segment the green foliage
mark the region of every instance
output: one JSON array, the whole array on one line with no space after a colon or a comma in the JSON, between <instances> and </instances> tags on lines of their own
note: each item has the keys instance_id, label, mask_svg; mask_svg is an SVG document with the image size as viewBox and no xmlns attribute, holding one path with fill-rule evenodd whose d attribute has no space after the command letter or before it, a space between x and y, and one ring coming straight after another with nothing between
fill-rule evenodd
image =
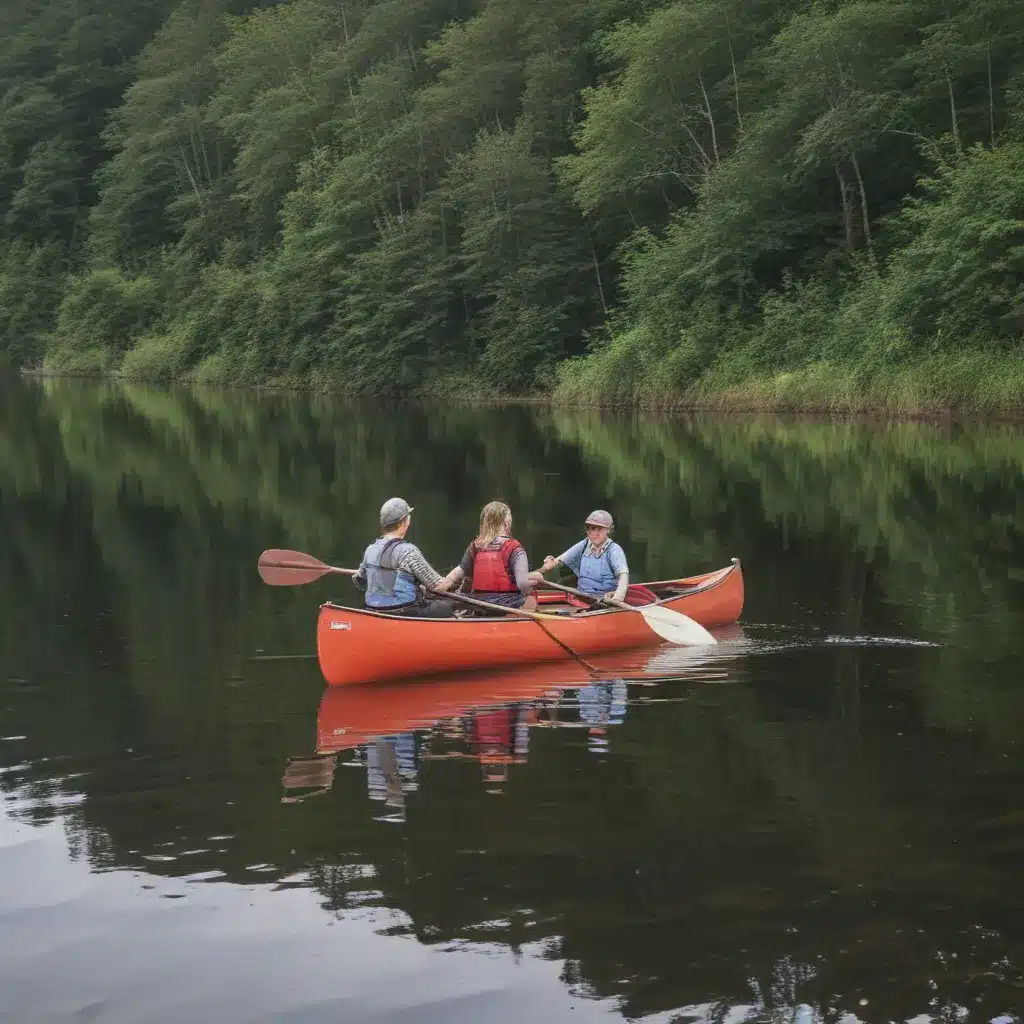
<instances>
[{"instance_id":1,"label":"green foliage","mask_svg":"<svg viewBox=\"0 0 1024 1024\"><path fill-rule=\"evenodd\" d=\"M635 5L616 0L260 0L148 0L127 20L117 0L57 1L35 11L0 0L7 31L0 50L0 293L9 299L0 320L0 348L17 364L34 361L53 324L49 366L118 368L131 375L280 383L356 392L423 393L468 380L477 393L555 393L561 400L676 403L789 375L811 379L827 364L855 390L899 372L948 353L1013 355L1021 335L1021 140L1024 134L1024 23L1016 0L655 0ZM135 281L148 281L155 305L126 298Z\"/></svg>"},{"instance_id":2,"label":"green foliage","mask_svg":"<svg viewBox=\"0 0 1024 1024\"><path fill-rule=\"evenodd\" d=\"M161 247L178 240L187 228L213 215L215 183L224 165L223 142L202 108L215 86L214 51L227 32L221 3L179 5L138 59L138 75L104 133L104 142L113 155L99 170L100 199L92 212L90 246L94 261L138 269L152 260Z\"/></svg>"},{"instance_id":3,"label":"green foliage","mask_svg":"<svg viewBox=\"0 0 1024 1024\"><path fill-rule=\"evenodd\" d=\"M127 11L118 0L59 0L27 5L9 0L0 0L0 217L0 294L5 298L0 313L0 347L16 364L34 364L40 358L40 335L52 325L61 296L63 275L82 260L88 211L96 198L93 177L104 156L100 135L109 112L118 105L132 77L132 60L166 14L171 0L142 0Z\"/></svg>"},{"instance_id":4,"label":"green foliage","mask_svg":"<svg viewBox=\"0 0 1024 1024\"><path fill-rule=\"evenodd\" d=\"M588 214L607 206L625 203L635 215L656 223L675 205L691 203L711 171L731 149L742 123L743 93L740 70L758 42L763 42L767 27L777 19L784 5L775 0L739 4L732 0L705 1L670 4L653 11L646 19L622 22L597 42L604 62L622 70L583 94L586 116L574 134L579 152L561 162L564 176L573 186L578 204Z\"/></svg>"},{"instance_id":5,"label":"green foliage","mask_svg":"<svg viewBox=\"0 0 1024 1024\"><path fill-rule=\"evenodd\" d=\"M548 375L587 316L580 300L595 299L576 215L558 189L546 161L531 152L529 119L514 132L488 131L481 133L471 154L454 165L452 187L462 226L460 283L482 308L478 323L485 342L479 369L483 380L508 393L529 390L537 377Z\"/></svg>"},{"instance_id":6,"label":"green foliage","mask_svg":"<svg viewBox=\"0 0 1024 1024\"><path fill-rule=\"evenodd\" d=\"M34 145L22 167L22 183L12 197L6 218L7 228L26 242L42 243L52 238L72 238L78 228L81 181L81 160L73 140L57 137Z\"/></svg>"},{"instance_id":7,"label":"green foliage","mask_svg":"<svg viewBox=\"0 0 1024 1024\"><path fill-rule=\"evenodd\" d=\"M34 246L17 239L0 255L0 336L5 339L4 351L13 365L36 367L43 356L46 335L52 326L53 312L59 304L65 268L64 246L54 242Z\"/></svg>"},{"instance_id":8,"label":"green foliage","mask_svg":"<svg viewBox=\"0 0 1024 1024\"><path fill-rule=\"evenodd\" d=\"M102 351L112 360L127 351L156 315L159 303L158 286L152 278L145 275L127 279L117 268L92 271L74 280L61 303L54 331L54 340L48 363L53 368L84 368L78 360Z\"/></svg>"},{"instance_id":9,"label":"green foliage","mask_svg":"<svg viewBox=\"0 0 1024 1024\"><path fill-rule=\"evenodd\" d=\"M206 269L201 280L189 297L189 311L185 316L169 317L139 338L125 355L119 373L129 379L158 380L179 378L190 374L191 368L206 364L202 379L210 381L214 364L206 362L218 352L228 359L234 369L230 376L231 383L254 382L266 376L265 367L254 366L253 338L258 334L262 301L258 278L248 271L218 264Z\"/></svg>"},{"instance_id":10,"label":"green foliage","mask_svg":"<svg viewBox=\"0 0 1024 1024\"><path fill-rule=\"evenodd\" d=\"M957 165L943 167L937 177L922 182L924 197L910 202L895 223L908 240L889 260L886 313L918 338L931 338L933 347L954 344L975 334L1019 342L1024 330L1024 142L1008 142L990 152L979 146Z\"/></svg>"},{"instance_id":11,"label":"green foliage","mask_svg":"<svg viewBox=\"0 0 1024 1024\"><path fill-rule=\"evenodd\" d=\"M747 118L735 153L698 185L694 207L675 215L663 237L638 232L625 252L623 281L628 313L611 345L563 368L556 396L563 399L785 407L865 408L878 405L908 411L954 406L1002 411L1020 409L1022 151L1009 136L991 149L965 150L967 127L1013 121L1013 67L1021 52L994 38L997 28L1012 39L1024 26L996 2L985 7L847 3L800 11L773 39L759 60L770 95L760 111ZM917 163L950 153L936 174L907 178L915 163L901 141L931 122L934 140L920 146ZM977 88L978 55L993 77ZM1000 76L1007 85L1008 103L995 92ZM965 83L953 85L959 67ZM956 17L956 32L943 20Z\"/></svg>"}]
</instances>

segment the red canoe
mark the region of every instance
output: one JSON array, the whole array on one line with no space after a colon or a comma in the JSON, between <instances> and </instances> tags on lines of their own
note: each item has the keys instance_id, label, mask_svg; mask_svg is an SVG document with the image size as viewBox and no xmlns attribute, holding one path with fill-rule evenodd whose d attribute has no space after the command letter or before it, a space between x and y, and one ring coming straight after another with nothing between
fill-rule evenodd
<instances>
[{"instance_id":1,"label":"red canoe","mask_svg":"<svg viewBox=\"0 0 1024 1024\"><path fill-rule=\"evenodd\" d=\"M570 655L536 623L523 617L442 619L417 619L326 603L320 607L317 635L319 665L328 684L339 685L570 659ZM741 613L744 596L742 571L738 558L729 567L695 577L645 584L659 594L659 603L685 614L707 628L734 623ZM565 615L552 614L544 620L545 629L583 656L661 643L639 614L616 608ZM544 604L543 611L551 611L554 606Z\"/></svg>"}]
</instances>

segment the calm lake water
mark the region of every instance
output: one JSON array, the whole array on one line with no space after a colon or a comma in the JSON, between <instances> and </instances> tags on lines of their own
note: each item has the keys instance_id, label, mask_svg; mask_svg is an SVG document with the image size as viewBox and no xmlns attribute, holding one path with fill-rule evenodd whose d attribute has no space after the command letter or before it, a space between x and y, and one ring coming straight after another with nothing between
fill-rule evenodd
<instances>
[{"instance_id":1,"label":"calm lake water","mask_svg":"<svg viewBox=\"0 0 1024 1024\"><path fill-rule=\"evenodd\" d=\"M321 397L2 379L0 398L0 1020L23 1022L516 1022L637 1020L677 1024L1023 1021L1024 998L1024 437L1019 428L624 417L544 409L357 404ZM456 562L487 499L508 499L532 563L569 545L592 507L610 508L636 580L708 571L742 559L748 591L742 621L713 650L651 649L620 659L606 680L589 684L570 666L508 678L326 692L312 654L318 602L357 598L347 580L269 589L255 572L261 549L290 546L351 567L374 534L378 506L394 493L416 505L412 537L443 572Z\"/></svg>"}]
</instances>

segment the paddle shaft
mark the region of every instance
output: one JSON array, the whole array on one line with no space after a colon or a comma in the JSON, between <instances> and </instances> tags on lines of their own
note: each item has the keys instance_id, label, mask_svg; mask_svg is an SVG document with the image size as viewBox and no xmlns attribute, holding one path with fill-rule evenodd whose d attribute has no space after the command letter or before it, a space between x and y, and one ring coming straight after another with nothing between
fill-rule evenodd
<instances>
[{"instance_id":1,"label":"paddle shaft","mask_svg":"<svg viewBox=\"0 0 1024 1024\"><path fill-rule=\"evenodd\" d=\"M450 592L443 592L438 595L486 609L495 609L533 619L546 635L592 673L598 674L599 670L580 655L571 647L556 636L545 626L543 620L555 616L547 616L521 609L513 608L481 601L458 593Z\"/></svg>"},{"instance_id":2,"label":"paddle shaft","mask_svg":"<svg viewBox=\"0 0 1024 1024\"><path fill-rule=\"evenodd\" d=\"M505 606L483 601L452 591L439 591L427 588L430 593L442 598L447 598L485 609L499 611L537 620L554 617L517 608ZM299 561L279 560L266 560L261 563L264 567L309 572L313 568L310 564ZM357 570L322 564L316 567L322 574L335 573L353 577L359 574ZM386 612L388 609L378 609Z\"/></svg>"},{"instance_id":3,"label":"paddle shaft","mask_svg":"<svg viewBox=\"0 0 1024 1024\"><path fill-rule=\"evenodd\" d=\"M276 560L263 562L262 564L273 568L278 568L300 570L307 571L311 569L310 564L296 561L280 561ZM343 574L350 576L357 576L358 570L351 569L326 565L318 566L324 574L329 573Z\"/></svg>"},{"instance_id":4,"label":"paddle shaft","mask_svg":"<svg viewBox=\"0 0 1024 1024\"><path fill-rule=\"evenodd\" d=\"M629 611L640 612L643 606L636 606L630 605L623 601L620 601L600 595L589 594L580 590L550 581L544 580L542 585L558 590L598 603L603 603Z\"/></svg>"}]
</instances>

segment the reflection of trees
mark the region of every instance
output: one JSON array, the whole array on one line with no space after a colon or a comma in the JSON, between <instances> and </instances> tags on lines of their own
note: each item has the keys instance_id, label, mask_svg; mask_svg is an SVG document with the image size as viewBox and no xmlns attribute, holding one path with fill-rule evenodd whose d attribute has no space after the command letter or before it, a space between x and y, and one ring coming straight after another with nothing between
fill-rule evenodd
<instances>
[{"instance_id":1,"label":"reflection of trees","mask_svg":"<svg viewBox=\"0 0 1024 1024\"><path fill-rule=\"evenodd\" d=\"M852 600L851 581L863 573L859 586L880 595L860 621L866 630L882 634L895 619L897 633L943 639L946 647L934 657L939 665L914 687L929 717L960 730L979 726L1007 740L1024 728L1024 708L1005 684L1018 642L1020 587L1007 570L1024 562L1024 449L1018 429L999 425L961 430L923 424L810 423L806 421L696 419L687 421L556 412L543 414L559 438L578 447L587 471L603 481L611 503L630 510L630 523L642 522L648 566L656 574L679 564L717 564L727 553L744 555L750 576L746 618L777 617L781 597L791 603L795 617L805 608L834 607L840 617ZM997 664L995 673L978 663ZM886 617L886 605L899 611Z\"/></svg>"},{"instance_id":2,"label":"reflection of trees","mask_svg":"<svg viewBox=\"0 0 1024 1024\"><path fill-rule=\"evenodd\" d=\"M747 686L705 692L698 686L687 703L637 708L614 734L611 760L584 768L585 745L551 741L559 734L538 730L532 736L530 759L499 802L481 795L477 776L448 761L425 764L421 795L410 804L406 830L382 858L360 851L359 862L375 864L373 872L318 869L317 884L337 911L362 907L369 898L408 913L410 932L428 942L549 943L551 955L567 959L566 976L597 995L621 997L632 1015L718 999L726 1006L754 1000L748 981L753 977L768 1008L790 1006L800 1000L881 1020L906 1019L938 998L963 1004L976 993L995 1014L1021 976L996 962L1020 949L1020 930L1005 897L1016 891L1013 870L976 849L964 853L953 843L973 809L953 788L938 792L930 806L919 803L936 750L893 751L891 732L867 725L860 751L850 746L836 761L826 692L814 721L778 720ZM1007 934L978 934L964 926L979 918L1001 923ZM864 707L869 723L881 709L868 690ZM871 1016L857 1009L870 996ZM949 811L958 828L946 829Z\"/></svg>"},{"instance_id":3,"label":"reflection of trees","mask_svg":"<svg viewBox=\"0 0 1024 1024\"><path fill-rule=\"evenodd\" d=\"M996 961L1020 962L1020 758L1009 744L1024 727L1024 702L1015 661L1020 604L1006 565L1021 565L1020 439L1001 428L958 434L924 426L888 428L609 419L521 409L405 407L378 412L320 397L145 389L51 381L40 387L1 384L0 419L0 683L11 709L9 731L29 738L0 756L24 762L0 782L35 796L40 817L64 795L83 798L65 819L92 862L178 874L217 869L233 882L275 881L305 869L329 906L345 912L371 904L400 908L421 941L542 942L567 961L566 977L639 1013L696 1003L833 1006L868 1020L902 1019L950 1000L994 1016L1006 1010L1021 975ZM810 650L740 662L737 685L679 688L686 701L631 710L600 759L588 752L586 730L532 730L528 763L515 766L497 799L482 786L480 766L456 759L425 760L419 791L403 792L405 823L382 826L368 809L364 771L310 761L320 683L314 662L244 662L250 652L309 652L313 611L329 586L274 591L259 584L252 565L260 548L283 542L350 563L362 549L383 496L403 492L418 505L417 538L439 564L458 556L483 502L500 494L514 506L518 531L534 555L562 547L591 506L611 506L638 576L717 567L735 553L747 563L749 618L804 622L837 635L939 636L941 651ZM325 791L317 799L280 803L287 758L305 792Z\"/></svg>"},{"instance_id":4,"label":"reflection of trees","mask_svg":"<svg viewBox=\"0 0 1024 1024\"><path fill-rule=\"evenodd\" d=\"M615 732L612 763L596 780L579 770L584 747L542 743L495 816L489 804L472 799L472 779L427 763L426 798L412 805L400 856L372 868L317 868L315 883L338 913L373 902L402 907L410 921L396 930L426 942L479 941L519 948L528 942L545 944L549 955L565 960L564 981L596 996L617 996L631 1016L715 1000L720 1017L739 1004L756 1003L770 1019L789 1020L797 1002L809 1003L833 1020L850 1011L866 1019L859 1000L869 997L873 1019L905 1019L924 1009L956 1008L978 999L992 1019L1021 978L1009 949L1021 949L1016 912L1004 905L1015 871L988 850L957 851L961 833L975 830L974 807L948 784L923 800L924 766L936 763L938 749L893 750L891 732L875 728L880 701L871 697L872 672L866 672L864 707L851 717L843 694L860 676L859 651L847 651L837 661L837 678L791 721L779 718L750 688L688 689L689 702L631 711L628 727ZM979 913L1019 938L963 925ZM465 737L466 730L440 723L444 735Z\"/></svg>"}]
</instances>

